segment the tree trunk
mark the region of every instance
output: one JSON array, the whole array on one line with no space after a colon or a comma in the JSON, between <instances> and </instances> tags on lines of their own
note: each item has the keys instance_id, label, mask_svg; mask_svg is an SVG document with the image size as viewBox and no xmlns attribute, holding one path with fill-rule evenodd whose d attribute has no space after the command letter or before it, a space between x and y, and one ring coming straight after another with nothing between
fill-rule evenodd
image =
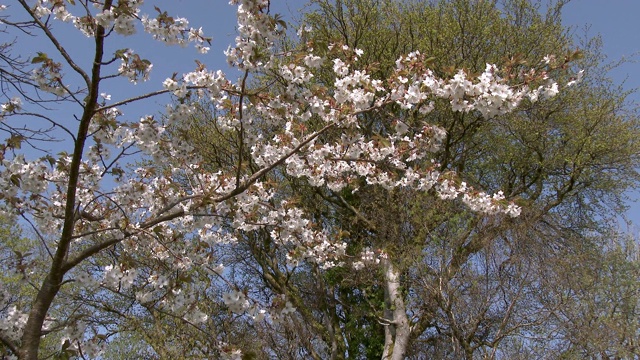
<instances>
[{"instance_id":1,"label":"tree trunk","mask_svg":"<svg viewBox=\"0 0 640 360\"><path fill-rule=\"evenodd\" d=\"M66 262L73 236L78 206L76 202L76 193L80 175L80 168L86 141L89 135L89 126L96 111L101 77L100 73L103 62L105 28L97 25L95 36L95 50L91 75L86 73L72 62L68 61L73 69L84 78L88 93L83 106L82 116L79 123L71 162L69 170L63 226L56 250L53 256L50 269L40 288L35 300L31 307L24 331L18 356L22 360L37 360L43 325L46 316L60 288L66 271L70 270L72 266L66 269ZM68 54L51 33L47 25L40 21L39 17L35 15L26 1L21 0L20 4L28 11L40 29L47 34L63 57L68 58ZM102 8L110 10L113 0L106 0Z\"/></svg>"},{"instance_id":2,"label":"tree trunk","mask_svg":"<svg viewBox=\"0 0 640 360\"><path fill-rule=\"evenodd\" d=\"M385 327L385 342L382 360L401 360L405 358L406 351L409 344L409 339L411 330L408 318L406 314L406 310L400 284L400 275L387 258L383 262L385 285L385 309L384 314L385 318L389 323Z\"/></svg>"}]
</instances>

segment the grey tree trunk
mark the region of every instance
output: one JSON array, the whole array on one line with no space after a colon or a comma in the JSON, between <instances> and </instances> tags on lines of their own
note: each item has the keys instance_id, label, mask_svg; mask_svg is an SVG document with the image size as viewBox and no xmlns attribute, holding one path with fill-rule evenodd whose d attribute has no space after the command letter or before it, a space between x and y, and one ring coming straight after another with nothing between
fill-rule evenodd
<instances>
[{"instance_id":1,"label":"grey tree trunk","mask_svg":"<svg viewBox=\"0 0 640 360\"><path fill-rule=\"evenodd\" d=\"M385 319L388 323L385 327L385 341L382 360L400 360L404 359L408 347L411 330L401 289L400 280L400 275L389 259L384 259L383 263L385 286L385 309L384 313Z\"/></svg>"}]
</instances>

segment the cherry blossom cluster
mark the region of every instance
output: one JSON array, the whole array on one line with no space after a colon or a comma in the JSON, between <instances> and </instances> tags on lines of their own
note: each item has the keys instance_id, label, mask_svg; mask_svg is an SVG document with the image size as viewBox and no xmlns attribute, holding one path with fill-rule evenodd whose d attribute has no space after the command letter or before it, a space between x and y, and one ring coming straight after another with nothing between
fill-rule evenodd
<instances>
[{"instance_id":1,"label":"cherry blossom cluster","mask_svg":"<svg viewBox=\"0 0 640 360\"><path fill-rule=\"evenodd\" d=\"M231 311L235 313L242 313L251 306L250 305L249 302L243 292L237 291L233 291L223 295L223 300L225 304L229 309Z\"/></svg>"},{"instance_id":2,"label":"cherry blossom cluster","mask_svg":"<svg viewBox=\"0 0 640 360\"><path fill-rule=\"evenodd\" d=\"M11 341L18 341L22 334L23 328L27 321L27 314L20 311L14 306L9 306L4 317L0 317L0 334L5 337Z\"/></svg>"},{"instance_id":3,"label":"cherry blossom cluster","mask_svg":"<svg viewBox=\"0 0 640 360\"><path fill-rule=\"evenodd\" d=\"M295 313L296 309L285 295L278 295L273 298L270 305L266 308L261 308L255 304L252 305L246 294L241 291L233 290L224 294L223 295L223 302L231 312L238 314L246 314L255 322L268 321L272 323L277 323L281 321L289 315Z\"/></svg>"},{"instance_id":4,"label":"cherry blossom cluster","mask_svg":"<svg viewBox=\"0 0 640 360\"><path fill-rule=\"evenodd\" d=\"M225 52L229 64L238 68L247 70L267 66L271 63L271 59L263 59L258 56L258 50L268 50L272 47L274 42L282 33L283 29L268 13L269 0L231 0L229 4L237 5L238 31L235 47L229 47Z\"/></svg>"},{"instance_id":5,"label":"cherry blossom cluster","mask_svg":"<svg viewBox=\"0 0 640 360\"><path fill-rule=\"evenodd\" d=\"M412 108L416 106L424 110L420 112L427 113L433 106L424 101L431 96L449 100L453 110L461 112L479 111L486 120L513 111L523 100L528 99L535 101L541 98L547 98L555 96L558 92L558 84L544 75L540 75L541 79L547 80L545 84L531 89L527 82L515 87L509 84L499 75L500 71L496 65L487 64L484 72L477 77L477 82L472 81L463 70L459 70L450 80L438 79L430 69L424 69L424 56L417 51L396 60L396 72L394 78L397 87L392 90L391 98L404 108ZM421 69L416 75L407 76L407 71ZM531 75L535 75L532 69Z\"/></svg>"},{"instance_id":6,"label":"cherry blossom cluster","mask_svg":"<svg viewBox=\"0 0 640 360\"><path fill-rule=\"evenodd\" d=\"M42 60L42 66L33 70L32 73L32 78L36 83L40 90L51 93L58 96L64 95L66 91L62 84L62 76L60 72L61 64L45 57L47 55L41 54L38 60Z\"/></svg>"},{"instance_id":7,"label":"cherry blossom cluster","mask_svg":"<svg viewBox=\"0 0 640 360\"><path fill-rule=\"evenodd\" d=\"M463 194L463 202L469 206L472 210L489 214L494 214L502 212L512 217L520 216L521 208L511 202L504 209L501 204L505 198L502 191L492 195L491 196L483 192L471 195L467 192L463 191L466 189L466 183L462 182L462 188L457 191Z\"/></svg>"},{"instance_id":8,"label":"cherry blossom cluster","mask_svg":"<svg viewBox=\"0 0 640 360\"><path fill-rule=\"evenodd\" d=\"M2 169L0 169L0 199L11 204L11 206L19 209L23 209L23 205L27 207L23 210L31 210L31 208L37 206L37 202L30 202L29 197L40 194L46 189L47 185L45 175L47 168L43 161L26 162L23 155L18 155L11 159L2 159Z\"/></svg>"},{"instance_id":9,"label":"cherry blossom cluster","mask_svg":"<svg viewBox=\"0 0 640 360\"><path fill-rule=\"evenodd\" d=\"M209 42L209 38L205 37L202 28L197 29L189 28L189 23L187 19L183 18L174 18L169 16L165 13L161 13L155 18L151 18L147 15L142 16L142 23L146 32L153 35L155 39L162 41L170 45L176 44L184 47L190 42L195 42L197 50L201 53L207 53L211 49L203 44Z\"/></svg>"},{"instance_id":10,"label":"cherry blossom cluster","mask_svg":"<svg viewBox=\"0 0 640 360\"><path fill-rule=\"evenodd\" d=\"M495 213L500 209L511 215L517 214L517 207L511 204L504 208L497 204L503 199L490 196L439 177L433 166L425 169L411 168L408 164L439 150L445 131L427 123L420 128L410 127L400 119L396 120L396 134L390 134L386 138L368 139L358 132L356 114L383 108L386 104L395 103L406 109L418 108L423 115L434 108L433 99L441 98L449 100L454 111L476 111L489 118L511 111L523 100L541 96L553 96L557 91L557 84L549 82L530 91L527 83L514 87L509 85L500 77L496 66L490 64L475 84L461 71L449 80L435 78L431 70L424 68L424 58L418 51L398 60L394 76L386 81L391 87L385 88L382 81L373 79L363 70L352 69L361 53L345 46L337 47L331 44L330 49L353 54L350 59L333 59L333 69L337 77L331 98L318 84L315 89L303 86L313 78L314 67L323 62L321 57L307 55L302 62L279 66L280 74L287 82L286 94L274 97L253 107L263 119L282 119L284 132L266 140L259 133L251 147L254 159L260 165L272 163L290 153L295 153L286 160L288 174L307 178L315 186L327 185L334 190L342 189L353 177L365 176L369 184L379 184L386 187L414 186L424 191L436 185L442 198L454 198L463 193L465 202L471 205L474 210ZM343 132L339 142L318 144L312 139L308 146L296 152L305 138L305 121L316 116ZM401 176L380 169L382 163L404 172ZM300 100L300 102L283 101L283 98Z\"/></svg>"},{"instance_id":11,"label":"cherry blossom cluster","mask_svg":"<svg viewBox=\"0 0 640 360\"><path fill-rule=\"evenodd\" d=\"M121 287L127 288L132 285L136 275L136 269L123 269L122 265L107 265L104 270L102 282L102 285L109 288L117 289Z\"/></svg>"},{"instance_id":12,"label":"cherry blossom cluster","mask_svg":"<svg viewBox=\"0 0 640 360\"><path fill-rule=\"evenodd\" d=\"M353 261L352 266L355 270L360 270L364 268L369 265L376 265L380 264L381 260L386 259L387 255L383 251L377 250L373 251L371 248L367 247L361 251L359 260Z\"/></svg>"},{"instance_id":13,"label":"cherry blossom cluster","mask_svg":"<svg viewBox=\"0 0 640 360\"><path fill-rule=\"evenodd\" d=\"M22 107L22 99L19 97L12 97L8 102L1 105L0 106L1 115L3 115L20 111Z\"/></svg>"},{"instance_id":14,"label":"cherry blossom cluster","mask_svg":"<svg viewBox=\"0 0 640 360\"><path fill-rule=\"evenodd\" d=\"M136 0L118 1L116 5L104 9L101 1L90 1L101 11L92 16L88 15L76 17L69 13L64 1L39 0L35 7L35 12L39 18L53 13L57 19L67 22L72 20L77 28L88 36L93 36L96 24L108 29L112 27L115 32L121 35L133 35L136 31L135 26L137 18L141 18L145 32L152 34L154 38L169 44L176 44L184 46L190 42L196 42L196 47L204 53L209 49L202 44L211 40L203 35L202 29L196 29L188 27L189 21L184 18L174 18L157 9L158 15L152 19L148 14L139 15L143 0Z\"/></svg>"},{"instance_id":15,"label":"cherry blossom cluster","mask_svg":"<svg viewBox=\"0 0 640 360\"><path fill-rule=\"evenodd\" d=\"M148 80L153 66L148 60L141 58L130 49L116 55L122 60L118 72L120 75L128 78L130 82L136 84L139 80L146 81Z\"/></svg>"},{"instance_id":16,"label":"cherry blossom cluster","mask_svg":"<svg viewBox=\"0 0 640 360\"><path fill-rule=\"evenodd\" d=\"M201 67L195 71L184 74L181 81L174 78L167 78L163 83L163 87L179 99L183 99L193 88L198 98L204 98L208 97L210 101L222 101L227 97L220 97L222 89L229 89L231 86L230 82L226 79L225 74L219 70L214 72L210 71L203 67ZM192 111L187 104L179 104L175 107L167 107L167 113L170 123L179 125L181 120L186 118Z\"/></svg>"},{"instance_id":17,"label":"cherry blossom cluster","mask_svg":"<svg viewBox=\"0 0 640 360\"><path fill-rule=\"evenodd\" d=\"M65 327L61 333L61 342L65 350L69 350L74 352L77 354L82 353L85 357L94 358L100 355L105 349L106 343L98 336L86 337L87 324L81 321L77 321Z\"/></svg>"},{"instance_id":18,"label":"cherry blossom cluster","mask_svg":"<svg viewBox=\"0 0 640 360\"><path fill-rule=\"evenodd\" d=\"M154 38L167 44L185 46L192 42L200 53L206 53L210 48L204 45L210 43L211 39L205 36L201 28L191 28L187 19L179 17L173 17L156 7L157 14L154 18L148 14L141 14L141 8L144 2L143 0L125 0L117 1L115 6L105 7L103 1L89 0L99 11L92 14L87 7L78 10L84 14L75 15L70 12L71 2L52 0L38 0L34 6L33 11L36 17L41 18L52 15L57 19L66 22L72 22L76 28L89 37L94 36L98 25L108 30L112 30L119 35L128 36L136 33L136 24L139 18L145 32L151 34Z\"/></svg>"}]
</instances>

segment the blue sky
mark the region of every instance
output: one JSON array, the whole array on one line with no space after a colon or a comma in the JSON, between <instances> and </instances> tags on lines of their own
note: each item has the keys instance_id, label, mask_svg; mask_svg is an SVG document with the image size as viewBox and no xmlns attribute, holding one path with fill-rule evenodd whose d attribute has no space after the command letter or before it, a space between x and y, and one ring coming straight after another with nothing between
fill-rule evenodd
<instances>
[{"instance_id":1,"label":"blue sky","mask_svg":"<svg viewBox=\"0 0 640 360\"><path fill-rule=\"evenodd\" d=\"M640 0L574 0L565 7L563 14L563 23L573 29L578 36L586 33L590 37L600 35L603 40L603 50L610 61L616 61L624 57L635 60L636 63L631 62L623 65L610 74L616 82L626 81L625 88L631 89L640 87L640 63L637 62L640 58L640 22L637 18L640 14ZM640 97L636 94L635 99L640 101Z\"/></svg>"},{"instance_id":2,"label":"blue sky","mask_svg":"<svg viewBox=\"0 0 640 360\"><path fill-rule=\"evenodd\" d=\"M592 36L601 35L603 42L603 51L608 56L608 60L614 62L626 56L630 61L616 69L609 74L616 83L624 82L625 89L631 89L640 88L640 22L637 18L640 14L640 0L574 0L567 5L563 14L563 21L565 25L574 27L576 35L582 35L586 29L587 35ZM631 231L636 235L640 230L640 190L629 194L636 202L630 203L631 208L626 215L633 224ZM640 104L640 94L636 93L630 99Z\"/></svg>"}]
</instances>

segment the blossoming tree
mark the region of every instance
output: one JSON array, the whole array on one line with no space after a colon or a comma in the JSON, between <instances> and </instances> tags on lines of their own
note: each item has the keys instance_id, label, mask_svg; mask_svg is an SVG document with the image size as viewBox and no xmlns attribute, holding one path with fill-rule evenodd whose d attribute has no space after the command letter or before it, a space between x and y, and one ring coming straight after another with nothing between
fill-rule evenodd
<instances>
[{"instance_id":1,"label":"blossoming tree","mask_svg":"<svg viewBox=\"0 0 640 360\"><path fill-rule=\"evenodd\" d=\"M57 337L65 354L94 357L102 351L118 328L86 321L91 304L77 300L134 288L129 308L155 308L196 327L210 316L199 308L198 299L208 294L196 278L182 277L180 287L168 279L198 267L219 283L227 276L224 265L216 262L216 247L242 241L242 231L265 230L274 244L289 249L289 266L308 261L323 268L379 266L384 271L389 303L388 321L396 328L389 335L388 355L395 360L403 358L410 329L400 293L399 276L389 255L366 250L356 259L345 254L346 243L316 223L265 178L276 170L337 191L349 186L403 187L435 192L443 199L461 198L472 210L496 216L518 216L520 209L500 193L489 195L466 184L460 175L440 172L435 154L446 132L433 124L410 125L398 119L388 119L395 124L395 133L373 136L361 132L360 116L394 107L430 113L435 99L445 99L456 112L479 112L488 120L516 109L521 102L554 96L560 87L548 75L565 63L545 59L535 68L486 66L485 72L474 77L461 70L450 78L439 78L429 69L426 57L416 51L398 59L392 77L378 80L357 65L361 50L333 43L321 58L309 44L303 52L277 53L273 46L286 30L285 22L268 12L269 0L231 0L238 9L238 37L225 53L229 64L239 76L236 81L199 63L194 71L165 79L155 91L112 102L107 94L112 78L127 77L132 85L147 80L153 64L129 48L106 54L106 44L141 29L158 41L173 45L192 45L206 53L209 40L199 29L190 28L187 19L175 18L158 9L156 17L145 15L142 0L36 0L19 0L11 6L12 15L2 18L8 32L23 31L46 40L55 48L55 55L41 52L12 57L10 43L2 47L3 100L0 126L6 137L1 151L0 183L3 211L19 216L30 229L34 248L42 248L42 258L21 254L14 256L46 265L23 275L38 291L28 306L0 303L0 340L8 356L37 360L42 339ZM209 171L191 146L167 135L169 130L178 131L192 111L193 99L206 99L216 105L216 124L238 144L231 169ZM240 289L225 291L220 300L230 311L251 317L255 321L276 321L297 310L285 296L266 304L251 298ZM70 23L87 38L92 58L85 64L69 55L63 38L57 38L51 30L57 20ZM126 105L166 94L174 97L160 119L148 115L136 121L126 118ZM266 71L276 72L286 86L280 95L249 85L252 78ZM24 146L38 151L38 141L59 140L66 150L55 156L44 151L34 158L19 151ZM50 116L49 105L61 103L74 108L75 120L67 121ZM312 82L322 63L332 64L334 83L329 85ZM221 356L239 355L241 350L220 341L211 344ZM79 76L81 83L70 82L69 72ZM142 260L149 264L144 269L136 267ZM322 125L310 130L309 121ZM161 166L133 166L147 162Z\"/></svg>"}]
</instances>

